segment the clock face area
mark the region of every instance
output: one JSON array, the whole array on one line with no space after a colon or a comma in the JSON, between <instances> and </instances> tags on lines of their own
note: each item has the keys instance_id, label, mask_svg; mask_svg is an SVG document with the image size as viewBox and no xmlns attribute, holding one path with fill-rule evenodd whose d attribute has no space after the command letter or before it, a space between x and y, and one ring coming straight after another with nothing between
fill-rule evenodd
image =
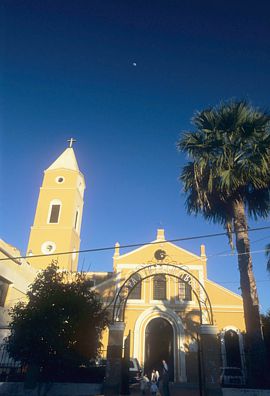
<instances>
[{"instance_id":1,"label":"clock face area","mask_svg":"<svg viewBox=\"0 0 270 396\"><path fill-rule=\"evenodd\" d=\"M166 255L167 255L165 250L159 249L155 251L154 256L156 260L161 261L165 259Z\"/></svg>"},{"instance_id":2,"label":"clock face area","mask_svg":"<svg viewBox=\"0 0 270 396\"><path fill-rule=\"evenodd\" d=\"M50 254L55 252L56 248L56 244L52 241L47 241L43 243L41 247L41 250L43 254Z\"/></svg>"}]
</instances>

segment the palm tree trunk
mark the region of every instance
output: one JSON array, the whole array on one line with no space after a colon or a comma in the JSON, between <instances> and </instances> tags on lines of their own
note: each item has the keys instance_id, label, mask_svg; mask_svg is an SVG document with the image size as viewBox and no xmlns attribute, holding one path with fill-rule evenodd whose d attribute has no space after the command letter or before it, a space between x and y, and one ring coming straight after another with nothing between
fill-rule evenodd
<instances>
[{"instance_id":1,"label":"palm tree trunk","mask_svg":"<svg viewBox=\"0 0 270 396\"><path fill-rule=\"evenodd\" d=\"M253 384L258 386L263 383L264 353L264 345L261 320L259 309L259 302L254 274L253 272L252 261L250 251L250 244L248 232L247 220L245 212L245 207L243 201L235 201L233 204L233 214L234 228L236 240L236 245L238 256L238 264L240 275L240 283L243 301L245 322L247 335L247 339L249 359L249 366L253 383Z\"/></svg>"},{"instance_id":2,"label":"palm tree trunk","mask_svg":"<svg viewBox=\"0 0 270 396\"><path fill-rule=\"evenodd\" d=\"M247 221L243 202L236 201L233 206L234 218L234 227L236 238L236 246L238 254L238 263L240 274L240 284L242 293L244 308L246 329L248 334L252 334L259 339L262 339L262 333L259 309L259 303L256 284L253 272L251 255L250 252L250 243L248 233Z\"/></svg>"}]
</instances>

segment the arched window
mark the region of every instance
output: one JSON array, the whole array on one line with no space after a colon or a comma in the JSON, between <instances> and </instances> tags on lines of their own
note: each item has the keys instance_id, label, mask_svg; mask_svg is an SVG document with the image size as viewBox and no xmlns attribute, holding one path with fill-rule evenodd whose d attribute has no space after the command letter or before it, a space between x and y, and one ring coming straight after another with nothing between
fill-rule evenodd
<instances>
[{"instance_id":1,"label":"arched window","mask_svg":"<svg viewBox=\"0 0 270 396\"><path fill-rule=\"evenodd\" d=\"M155 275L153 279L153 299L156 300L165 300L166 298L166 276L164 275Z\"/></svg>"},{"instance_id":2,"label":"arched window","mask_svg":"<svg viewBox=\"0 0 270 396\"><path fill-rule=\"evenodd\" d=\"M141 299L141 291L142 287L141 277L139 274L135 274L130 280L130 288L132 288L136 283L136 285L132 290L130 293L128 298L131 299Z\"/></svg>"},{"instance_id":3,"label":"arched window","mask_svg":"<svg viewBox=\"0 0 270 396\"><path fill-rule=\"evenodd\" d=\"M226 363L228 367L237 367L241 368L242 364L241 363L241 357L239 343L239 337L236 331L235 331L231 329L225 332L224 338L226 355Z\"/></svg>"},{"instance_id":4,"label":"arched window","mask_svg":"<svg viewBox=\"0 0 270 396\"><path fill-rule=\"evenodd\" d=\"M48 222L49 223L59 223L60 213L62 204L60 200L54 199L56 200L51 201L49 209Z\"/></svg>"},{"instance_id":5,"label":"arched window","mask_svg":"<svg viewBox=\"0 0 270 396\"><path fill-rule=\"evenodd\" d=\"M190 285L186 282L179 280L178 285L178 294L179 300L190 301L192 300L192 292L191 285Z\"/></svg>"}]
</instances>

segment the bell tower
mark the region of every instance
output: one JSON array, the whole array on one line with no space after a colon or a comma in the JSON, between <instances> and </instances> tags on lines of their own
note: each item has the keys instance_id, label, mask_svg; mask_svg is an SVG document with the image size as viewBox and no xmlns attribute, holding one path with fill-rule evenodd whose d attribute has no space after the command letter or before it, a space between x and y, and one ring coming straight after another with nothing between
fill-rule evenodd
<instances>
[{"instance_id":1,"label":"bell tower","mask_svg":"<svg viewBox=\"0 0 270 396\"><path fill-rule=\"evenodd\" d=\"M72 137L69 141L69 147L44 171L44 177L39 196L33 225L31 228L27 251L27 255L43 255L40 257L27 258L31 265L38 269L45 269L53 260L57 258L59 267L71 271L76 271L78 263L78 254L74 253L80 249L80 233L83 208L83 199L85 187L84 177L79 169L72 145L75 140ZM58 252L72 252L69 254L58 255L52 256L47 255Z\"/></svg>"}]
</instances>

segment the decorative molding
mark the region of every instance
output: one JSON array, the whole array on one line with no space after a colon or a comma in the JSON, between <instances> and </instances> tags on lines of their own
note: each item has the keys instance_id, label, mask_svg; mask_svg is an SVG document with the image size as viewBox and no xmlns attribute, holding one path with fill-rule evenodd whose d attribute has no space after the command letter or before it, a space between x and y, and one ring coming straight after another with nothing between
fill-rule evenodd
<instances>
[{"instance_id":1,"label":"decorative molding","mask_svg":"<svg viewBox=\"0 0 270 396\"><path fill-rule=\"evenodd\" d=\"M219 308L230 309L238 309L243 310L243 306L241 305L227 305L223 304L225 305L212 304L212 308L214 309L215 308L221 309Z\"/></svg>"},{"instance_id":2,"label":"decorative molding","mask_svg":"<svg viewBox=\"0 0 270 396\"><path fill-rule=\"evenodd\" d=\"M144 245L139 247L135 249L130 252L120 255L118 259L123 259L121 258L126 257L138 252L150 246L156 246L162 248L164 248L164 243L166 247L167 246L170 246L182 252L183 252L189 256L194 257L196 261L201 261L201 256L199 256L193 253L174 244L166 240L161 240L157 239L153 241L152 241L149 243L144 244ZM187 265L184 263L180 265Z\"/></svg>"},{"instance_id":3,"label":"decorative molding","mask_svg":"<svg viewBox=\"0 0 270 396\"><path fill-rule=\"evenodd\" d=\"M217 326L213 325L205 324L201 325L200 326L200 334L203 335L216 335L218 334L218 330Z\"/></svg>"},{"instance_id":4,"label":"decorative molding","mask_svg":"<svg viewBox=\"0 0 270 396\"><path fill-rule=\"evenodd\" d=\"M145 265L145 266L150 265L146 263L126 264L128 263L123 264L119 263L121 264L116 264L117 269L121 270L124 269L129 269L129 270L133 269L137 269L137 268L142 266ZM203 265L202 264L200 265L195 264L187 265L183 263L182 264L178 263L174 265L185 266L187 266L189 270L202 270Z\"/></svg>"}]
</instances>

